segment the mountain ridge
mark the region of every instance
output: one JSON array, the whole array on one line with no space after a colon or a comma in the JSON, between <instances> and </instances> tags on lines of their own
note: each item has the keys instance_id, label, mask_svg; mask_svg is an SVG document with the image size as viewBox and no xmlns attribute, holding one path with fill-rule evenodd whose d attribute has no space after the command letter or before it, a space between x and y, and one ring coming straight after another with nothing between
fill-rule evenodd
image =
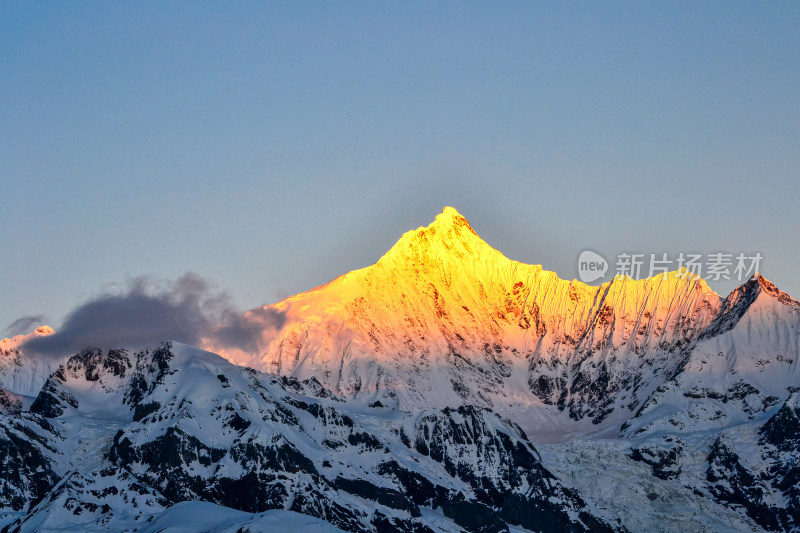
<instances>
[{"instance_id":1,"label":"mountain ridge","mask_svg":"<svg viewBox=\"0 0 800 533\"><path fill-rule=\"evenodd\" d=\"M617 277L598 286L563 279L537 265L527 265L507 258L480 238L468 221L453 208L447 206L431 224L406 232L375 264L343 275L326 284L261 309L286 314L284 327L264 332L259 354L236 352L211 344L204 347L239 363L273 373L316 379L339 394L365 396L404 408L430 403L442 406L467 401L492 408L499 401L501 411L556 405L549 418L557 417L571 403L570 417L579 421L588 415L600 422L621 405L587 408L586 402L596 403L592 392L559 377L562 365L579 366L589 357L592 368L572 370L568 374L593 375L604 380L606 362L621 368L639 363L643 354L657 354L650 363L677 369L683 357L678 353L697 339L717 315L724 301L702 279L681 270L642 280ZM634 411L659 384L653 383L626 399L628 411ZM430 380L425 377L433 369L445 369ZM413 384L411 393L397 385L402 383Z\"/></svg>"},{"instance_id":2,"label":"mountain ridge","mask_svg":"<svg viewBox=\"0 0 800 533\"><path fill-rule=\"evenodd\" d=\"M509 259L485 242L457 210L446 206L431 224L406 232L375 264L343 274L330 282L245 314L243 319L264 310L287 317L282 327L263 330L260 349L250 354L204 342L200 346L241 364L272 373L306 379L313 378L339 395L359 397L410 410L426 405L445 406L471 404L497 409L520 424L535 438L567 438L576 431L614 432L640 409L657 389L684 369L693 345L731 330L762 294L792 308L800 304L758 273L722 299L701 279L683 270L639 280L618 276L598 286L562 279L555 273ZM24 395L34 396L44 379L58 365L58 358L28 373L6 356L7 372L0 372L1 386L18 393L25 373ZM15 350L28 338L15 339Z\"/></svg>"},{"instance_id":3,"label":"mountain ridge","mask_svg":"<svg viewBox=\"0 0 800 533\"><path fill-rule=\"evenodd\" d=\"M229 352L204 338L201 349L172 342L142 350L93 348L44 360L25 353L25 340L52 333L49 328L0 343L0 401L0 525L7 531L109 530L152 531L185 519L211 520L226 532L246 528L273 531L275 520L311 525L321 531L398 532L643 531L800 531L800 494L795 488L800 460L800 303L757 273L723 299L686 269L640 280L617 277L596 287L509 259L483 241L456 209L446 208L431 224L405 233L375 264L343 275L313 289L243 314L243 325L261 332L258 350Z\"/></svg>"}]
</instances>

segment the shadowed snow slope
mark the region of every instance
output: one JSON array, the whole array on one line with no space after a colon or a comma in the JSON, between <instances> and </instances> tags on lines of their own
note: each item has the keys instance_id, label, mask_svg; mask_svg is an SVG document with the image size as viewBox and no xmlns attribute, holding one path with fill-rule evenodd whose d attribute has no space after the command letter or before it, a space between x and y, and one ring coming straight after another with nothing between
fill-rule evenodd
<instances>
[{"instance_id":1,"label":"shadowed snow slope","mask_svg":"<svg viewBox=\"0 0 800 533\"><path fill-rule=\"evenodd\" d=\"M50 377L28 412L0 416L0 460L4 466L0 500L9 529L22 531L93 530L125 530L149 523L153 532L169 526L194 507L172 508L181 501L205 501L242 512L220 512L218 530L242 527L271 531L277 518L321 528L320 523L287 511L316 518L349 532L398 531L409 532L458 531L463 527L476 531L508 531L508 524L552 531L614 531L601 512L543 468L537 451L517 426L488 410L472 407L406 413L381 407L346 402L319 387L318 383L280 378L233 365L221 357L186 346L170 343L140 352L87 350L72 357Z\"/></svg>"}]
</instances>

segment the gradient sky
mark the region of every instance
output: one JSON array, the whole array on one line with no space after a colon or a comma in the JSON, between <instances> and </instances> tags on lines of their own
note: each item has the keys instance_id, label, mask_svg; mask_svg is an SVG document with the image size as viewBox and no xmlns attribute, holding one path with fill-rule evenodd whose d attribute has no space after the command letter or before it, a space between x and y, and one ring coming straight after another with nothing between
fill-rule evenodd
<instances>
[{"instance_id":1,"label":"gradient sky","mask_svg":"<svg viewBox=\"0 0 800 533\"><path fill-rule=\"evenodd\" d=\"M611 257L621 250L652 252L762 252L762 274L800 298L800 2L282 2L278 3L0 2L0 330L21 316L44 314L55 328L75 305L135 275L172 279L192 270L229 292L242 309L270 303L376 261L404 231L429 223L445 204L456 207L486 241L512 259L541 264L567 278L576 277L576 255L587 246ZM723 295L735 284L710 284Z\"/></svg>"}]
</instances>

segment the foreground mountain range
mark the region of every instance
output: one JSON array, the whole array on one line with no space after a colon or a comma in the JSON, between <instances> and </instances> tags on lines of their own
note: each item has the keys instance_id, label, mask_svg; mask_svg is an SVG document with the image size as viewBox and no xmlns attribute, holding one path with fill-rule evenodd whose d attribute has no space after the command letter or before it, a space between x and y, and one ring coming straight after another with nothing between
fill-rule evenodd
<instances>
[{"instance_id":1,"label":"foreground mountain range","mask_svg":"<svg viewBox=\"0 0 800 533\"><path fill-rule=\"evenodd\" d=\"M12 531L63 530L160 531L202 527L214 531L760 531L800 531L800 304L758 274L723 299L685 270L644 280L617 278L598 287L559 279L556 274L509 260L480 239L463 217L448 207L431 225L407 233L375 265L347 274L313 290L247 313L242 319L255 328L263 315L281 316L280 327L264 327L253 350L231 350L208 339L198 349L170 341L144 350L86 350L59 358L26 355L25 342L53 331L42 327L30 335L0 341L0 487L1 525Z\"/></svg>"}]
</instances>

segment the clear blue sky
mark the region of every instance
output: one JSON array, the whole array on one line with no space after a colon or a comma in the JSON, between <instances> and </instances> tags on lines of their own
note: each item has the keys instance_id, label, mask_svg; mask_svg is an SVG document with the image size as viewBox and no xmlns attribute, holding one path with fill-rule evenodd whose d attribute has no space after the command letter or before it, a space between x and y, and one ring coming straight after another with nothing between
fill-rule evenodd
<instances>
[{"instance_id":1,"label":"clear blue sky","mask_svg":"<svg viewBox=\"0 0 800 533\"><path fill-rule=\"evenodd\" d=\"M620 251L761 251L763 273L780 287L800 298L800 2L717 2L233 2L0 2L0 330L21 315L45 314L56 327L68 311L108 285L142 274L171 279L193 270L229 291L242 309L269 303L375 261L405 230L429 223L445 204L457 207L489 243L513 259L541 264L567 278L576 276L576 255L587 246L610 256ZM711 284L725 294L733 284Z\"/></svg>"}]
</instances>

